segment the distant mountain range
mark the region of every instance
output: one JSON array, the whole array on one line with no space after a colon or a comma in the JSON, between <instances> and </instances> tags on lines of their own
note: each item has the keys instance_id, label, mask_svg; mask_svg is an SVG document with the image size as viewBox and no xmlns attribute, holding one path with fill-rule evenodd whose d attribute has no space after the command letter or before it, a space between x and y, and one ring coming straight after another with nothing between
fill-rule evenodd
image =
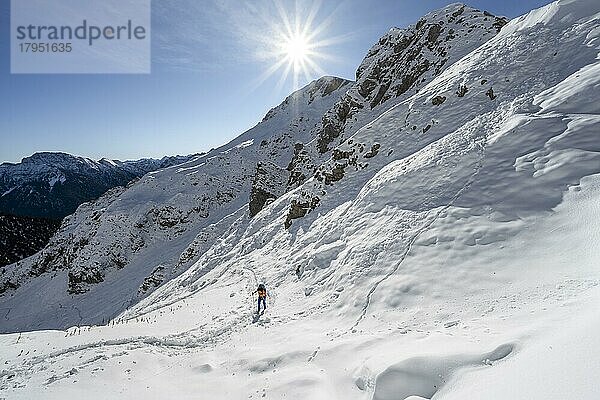
<instances>
[{"instance_id":1,"label":"distant mountain range","mask_svg":"<svg viewBox=\"0 0 600 400\"><path fill-rule=\"evenodd\" d=\"M12 263L31 255L43 248L51 237L55 233L64 217L73 213L81 203L97 199L109 189L119 186L124 186L149 172L186 162L199 155L178 156L164 157L160 159L144 159L123 162L104 158L98 161L59 152L41 152L25 158L19 163L4 163L0 165L0 231L2 235L0 239L0 266Z\"/></svg>"},{"instance_id":2,"label":"distant mountain range","mask_svg":"<svg viewBox=\"0 0 600 400\"><path fill-rule=\"evenodd\" d=\"M41 152L25 158L19 163L4 163L0 165L0 213L19 216L60 219L74 212L80 204L97 198L111 188L125 185L149 172L188 161L198 155L164 157L160 159L143 159L123 162L104 158L98 161L59 152Z\"/></svg>"}]
</instances>

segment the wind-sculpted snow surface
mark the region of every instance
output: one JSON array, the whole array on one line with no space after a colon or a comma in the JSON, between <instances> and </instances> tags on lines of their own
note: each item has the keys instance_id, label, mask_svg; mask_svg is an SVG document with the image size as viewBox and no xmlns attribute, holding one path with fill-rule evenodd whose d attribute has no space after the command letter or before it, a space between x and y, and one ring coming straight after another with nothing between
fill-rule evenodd
<instances>
[{"instance_id":1,"label":"wind-sculpted snow surface","mask_svg":"<svg viewBox=\"0 0 600 400\"><path fill-rule=\"evenodd\" d=\"M478 355L458 355L443 357L420 357L405 360L389 367L378 376L375 385L373 400L389 400L406 399L412 396L429 399L439 391L456 370L467 366L484 365L489 365L506 357L514 350L512 345L506 344L489 353Z\"/></svg>"},{"instance_id":2,"label":"wind-sculpted snow surface","mask_svg":"<svg viewBox=\"0 0 600 400\"><path fill-rule=\"evenodd\" d=\"M194 398L200 393L208 398L421 399L539 398L557 400L572 392L579 398L596 398L599 394L595 382L600 369L595 332L599 328L600 232L594 222L600 218L600 165L598 97L600 54L600 3L590 0L556 2L506 24L500 33L447 68L421 88L360 127L330 149L330 155L301 186L274 199L269 197L251 219L247 203L198 229L188 262L179 258L162 266L180 265L181 272L103 326L72 328L65 332L33 332L0 336L0 353L8 362L0 374L0 388L12 398L67 398L84 387L89 398L105 398L108 389L115 398L161 397ZM0 303L7 313L2 326L6 331L29 326L26 314L33 290L53 280L33 280ZM267 312L256 317L254 291L258 282L268 285ZM125 296L113 290L110 299L103 298L98 310ZM281 180L266 163L259 174ZM157 259L171 249L155 242ZM88 294L68 304L78 308ZM257 164L248 179L248 197ZM255 188L270 192L262 183ZM575 365L563 366L564 358Z\"/></svg>"}]
</instances>

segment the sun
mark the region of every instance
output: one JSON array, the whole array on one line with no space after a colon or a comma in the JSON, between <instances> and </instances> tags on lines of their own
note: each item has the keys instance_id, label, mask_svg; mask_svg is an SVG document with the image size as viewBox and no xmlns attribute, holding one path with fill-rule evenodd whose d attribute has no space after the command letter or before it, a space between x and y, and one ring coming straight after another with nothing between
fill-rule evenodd
<instances>
[{"instance_id":1,"label":"sun","mask_svg":"<svg viewBox=\"0 0 600 400\"><path fill-rule=\"evenodd\" d=\"M290 62L296 63L300 63L304 62L309 55L310 51L310 45L307 41L307 39L299 35L289 38L288 38L284 46L284 51L287 55Z\"/></svg>"},{"instance_id":2,"label":"sun","mask_svg":"<svg viewBox=\"0 0 600 400\"><path fill-rule=\"evenodd\" d=\"M271 63L255 81L253 85L258 86L277 72L281 73L277 88L281 88L291 77L294 90L307 83L326 74L321 65L325 61L336 61L332 51L326 51L327 47L346 40L345 37L328 35L328 29L334 20L333 14L323 15L320 9L321 1L316 0L312 2L306 1L292 3L279 0L273 0L274 13L258 13L262 25L256 39L264 46L262 51L257 52L260 58ZM286 9L285 5L295 4L295 8ZM271 15L266 20L263 15Z\"/></svg>"}]
</instances>

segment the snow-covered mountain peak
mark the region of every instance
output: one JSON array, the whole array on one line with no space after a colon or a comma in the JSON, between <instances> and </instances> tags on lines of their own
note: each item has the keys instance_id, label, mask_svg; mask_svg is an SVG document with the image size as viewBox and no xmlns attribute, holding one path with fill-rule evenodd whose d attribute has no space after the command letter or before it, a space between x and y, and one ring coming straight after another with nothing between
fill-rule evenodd
<instances>
[{"instance_id":1,"label":"snow-covered mountain peak","mask_svg":"<svg viewBox=\"0 0 600 400\"><path fill-rule=\"evenodd\" d=\"M69 169L94 168L98 168L100 163L91 159L77 156L62 152L37 152L29 156L23 158L20 163L4 163L0 166L0 170L4 167L11 167L12 172L17 168L24 172L32 172L39 171L45 168L60 169Z\"/></svg>"},{"instance_id":2,"label":"snow-covered mountain peak","mask_svg":"<svg viewBox=\"0 0 600 400\"><path fill-rule=\"evenodd\" d=\"M21 163L26 164L38 164L42 163L53 164L58 164L65 163L69 161L75 160L78 158L67 153L61 152L36 152L30 156L24 157L21 161Z\"/></svg>"},{"instance_id":3,"label":"snow-covered mountain peak","mask_svg":"<svg viewBox=\"0 0 600 400\"><path fill-rule=\"evenodd\" d=\"M291 175L289 186L295 187L314 174L318 165L331 156L330 150L351 135L364 124L399 102L417 92L449 66L497 34L506 23L507 19L457 3L429 13L417 22L403 29L394 28L387 32L368 52L356 71L356 81L348 90L341 100L325 113L315 135L316 139L312 143L296 153L290 165Z\"/></svg>"},{"instance_id":4,"label":"snow-covered mountain peak","mask_svg":"<svg viewBox=\"0 0 600 400\"><path fill-rule=\"evenodd\" d=\"M208 153L209 157L242 144L254 143L258 144L272 136L284 126L295 131L295 141L300 142L307 141L316 122L322 116L324 104L330 104L340 98L340 94L346 90L352 82L342 78L330 76L326 76L313 81L286 97L282 103L270 109L258 124L231 141ZM306 118L312 120L307 124ZM285 164L290 160L286 159ZM295 128L302 127L300 130Z\"/></svg>"},{"instance_id":5,"label":"snow-covered mountain peak","mask_svg":"<svg viewBox=\"0 0 600 400\"><path fill-rule=\"evenodd\" d=\"M351 82L342 78L330 76L325 76L311 82L302 88L292 93L279 105L269 110L261 121L264 122L272 118L277 114L287 110L296 110L300 107L305 107L312 103L316 97L324 97L329 95L340 87Z\"/></svg>"},{"instance_id":6,"label":"snow-covered mountain peak","mask_svg":"<svg viewBox=\"0 0 600 400\"><path fill-rule=\"evenodd\" d=\"M459 3L455 3L426 15L417 22L403 29L393 28L371 48L357 70L356 75L358 89L356 98L367 100L371 109L391 98L403 94L413 86L426 81L439 74L444 67L457 60L496 34L507 22L507 18L494 16L490 13L472 8Z\"/></svg>"}]
</instances>

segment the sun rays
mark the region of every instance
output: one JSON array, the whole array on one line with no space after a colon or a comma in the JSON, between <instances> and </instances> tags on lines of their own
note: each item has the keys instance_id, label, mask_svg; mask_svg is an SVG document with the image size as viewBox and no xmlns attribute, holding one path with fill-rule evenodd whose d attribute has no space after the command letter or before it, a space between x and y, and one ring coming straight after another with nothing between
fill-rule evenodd
<instances>
[{"instance_id":1,"label":"sun rays","mask_svg":"<svg viewBox=\"0 0 600 400\"><path fill-rule=\"evenodd\" d=\"M260 41L266 46L265 53L267 62L271 63L255 83L259 85L272 76L279 74L278 89L291 79L293 88L296 89L316 78L326 74L320 65L323 61L334 60L332 56L326 53L328 47L345 39L341 37L328 36L327 29L330 25L333 13L325 18L317 18L321 8L321 3L317 1L311 3L297 1L292 9L286 9L281 1L275 0L274 5L277 12L270 15L270 19L264 19L265 26L264 33L269 37L263 37Z\"/></svg>"}]
</instances>

